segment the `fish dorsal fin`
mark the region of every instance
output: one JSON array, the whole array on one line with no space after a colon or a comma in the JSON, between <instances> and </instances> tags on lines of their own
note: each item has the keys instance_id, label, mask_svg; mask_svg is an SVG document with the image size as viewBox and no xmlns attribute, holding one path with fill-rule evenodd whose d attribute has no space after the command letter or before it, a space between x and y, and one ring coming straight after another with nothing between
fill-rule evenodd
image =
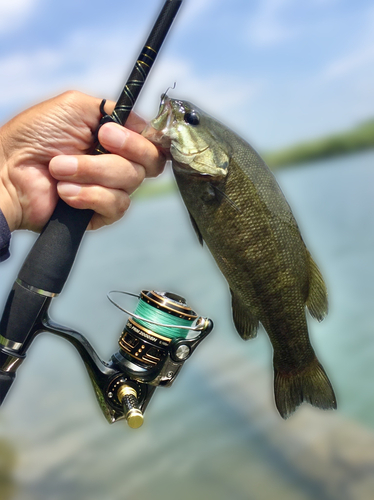
<instances>
[{"instance_id":1,"label":"fish dorsal fin","mask_svg":"<svg viewBox=\"0 0 374 500\"><path fill-rule=\"evenodd\" d=\"M202 235L198 226L195 220L189 211L188 211L192 225L194 229L200 243L203 246L204 241Z\"/></svg>"},{"instance_id":2,"label":"fish dorsal fin","mask_svg":"<svg viewBox=\"0 0 374 500\"><path fill-rule=\"evenodd\" d=\"M328 306L327 293L326 286L320 271L312 258L309 252L307 254L308 258L309 276L309 292L306 304L310 314L319 321L322 321L327 314L328 310Z\"/></svg>"},{"instance_id":3,"label":"fish dorsal fin","mask_svg":"<svg viewBox=\"0 0 374 500\"><path fill-rule=\"evenodd\" d=\"M259 324L259 320L253 315L247 306L243 305L242 301L231 291L232 298L232 302L233 318L235 326L240 336L245 340L256 337Z\"/></svg>"}]
</instances>

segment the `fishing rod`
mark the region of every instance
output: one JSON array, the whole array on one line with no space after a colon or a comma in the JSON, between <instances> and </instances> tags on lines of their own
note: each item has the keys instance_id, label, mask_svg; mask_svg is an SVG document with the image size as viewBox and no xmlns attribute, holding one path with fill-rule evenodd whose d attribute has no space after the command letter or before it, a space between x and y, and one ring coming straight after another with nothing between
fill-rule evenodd
<instances>
[{"instance_id":1,"label":"fishing rod","mask_svg":"<svg viewBox=\"0 0 374 500\"><path fill-rule=\"evenodd\" d=\"M6 302L0 325L0 406L14 382L17 370L24 360L28 349L35 337L42 332L49 332L65 338L77 349L86 366L100 405L108 421L113 422L125 418L131 427L139 427L143 420L143 413L157 385L171 385L184 362L189 358L197 346L211 330L213 325L211 320L198 317L182 297L171 293L143 291L138 299L143 314L130 317L119 341L119 350L107 363L101 360L88 341L82 334L53 322L47 313L52 299L60 294L71 270L83 236L93 214L93 210L79 210L71 207L60 199L52 215L25 260ZM102 119L98 128L110 120L124 126L183 0L166 0L111 115L104 113L105 99L101 104ZM91 152L94 156L107 152L96 140ZM174 320L172 324L163 320L161 312ZM190 335L186 335L184 321L188 321Z\"/></svg>"}]
</instances>

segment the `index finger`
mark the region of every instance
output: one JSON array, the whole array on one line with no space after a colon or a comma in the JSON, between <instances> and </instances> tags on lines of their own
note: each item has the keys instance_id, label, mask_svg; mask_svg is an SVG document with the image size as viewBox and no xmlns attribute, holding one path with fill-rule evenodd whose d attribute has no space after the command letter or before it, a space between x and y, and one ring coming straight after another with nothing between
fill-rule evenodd
<instances>
[{"instance_id":1,"label":"index finger","mask_svg":"<svg viewBox=\"0 0 374 500\"><path fill-rule=\"evenodd\" d=\"M132 111L129 116L126 122L125 126L131 130L132 130L140 134L145 128L148 123L148 122L134 112Z\"/></svg>"}]
</instances>

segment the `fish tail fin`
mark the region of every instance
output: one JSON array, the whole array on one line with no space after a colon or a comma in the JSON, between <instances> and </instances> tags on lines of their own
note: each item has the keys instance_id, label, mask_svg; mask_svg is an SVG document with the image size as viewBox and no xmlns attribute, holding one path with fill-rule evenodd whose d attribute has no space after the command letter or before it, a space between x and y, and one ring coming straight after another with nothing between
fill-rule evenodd
<instances>
[{"instance_id":1,"label":"fish tail fin","mask_svg":"<svg viewBox=\"0 0 374 500\"><path fill-rule=\"evenodd\" d=\"M323 409L336 409L336 398L330 382L323 368L315 356L312 361L300 371L296 372L283 372L275 367L274 385L276 406L282 418L286 419L305 401L316 407Z\"/></svg>"}]
</instances>

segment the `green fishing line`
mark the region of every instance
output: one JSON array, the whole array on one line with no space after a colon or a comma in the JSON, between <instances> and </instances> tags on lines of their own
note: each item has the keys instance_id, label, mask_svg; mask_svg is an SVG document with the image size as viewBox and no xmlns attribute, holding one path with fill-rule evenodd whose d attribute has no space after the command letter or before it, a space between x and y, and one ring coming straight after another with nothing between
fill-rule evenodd
<instances>
[{"instance_id":1,"label":"green fishing line","mask_svg":"<svg viewBox=\"0 0 374 500\"><path fill-rule=\"evenodd\" d=\"M186 327L186 326L191 327L195 319L187 320L165 312L153 306L148 304L144 300L139 300L135 313L137 315L148 320L165 325L181 326ZM136 322L148 329L149 329L158 334L171 339L178 338L185 338L189 332L187 329L167 327L153 324L140 320L136 318Z\"/></svg>"}]
</instances>

